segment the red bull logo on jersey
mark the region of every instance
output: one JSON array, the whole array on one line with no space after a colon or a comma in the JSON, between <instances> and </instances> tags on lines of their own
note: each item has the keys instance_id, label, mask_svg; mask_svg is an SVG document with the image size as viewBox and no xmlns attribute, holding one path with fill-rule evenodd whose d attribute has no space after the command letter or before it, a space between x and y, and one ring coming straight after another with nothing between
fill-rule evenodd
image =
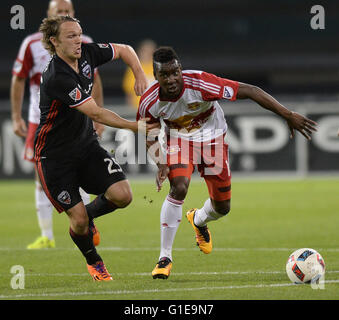
<instances>
[{"instance_id":1,"label":"red bull logo on jersey","mask_svg":"<svg viewBox=\"0 0 339 320\"><path fill-rule=\"evenodd\" d=\"M187 104L188 108L188 109L193 110L194 110L198 109L201 103L197 102L195 102L193 103Z\"/></svg>"},{"instance_id":2,"label":"red bull logo on jersey","mask_svg":"<svg viewBox=\"0 0 339 320\"><path fill-rule=\"evenodd\" d=\"M188 131L188 132L192 132L199 129L208 120L211 115L215 110L215 107L211 107L211 108L204 112L197 115L186 115L178 118L174 120L170 120L164 119L165 122L167 126L171 129L177 129L179 130L184 129Z\"/></svg>"}]
</instances>

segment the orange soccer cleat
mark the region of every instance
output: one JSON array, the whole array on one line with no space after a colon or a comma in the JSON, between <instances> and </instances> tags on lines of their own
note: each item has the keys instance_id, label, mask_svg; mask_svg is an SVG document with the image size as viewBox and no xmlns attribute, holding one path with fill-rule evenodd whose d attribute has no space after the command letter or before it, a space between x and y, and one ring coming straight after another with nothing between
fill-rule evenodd
<instances>
[{"instance_id":1,"label":"orange soccer cleat","mask_svg":"<svg viewBox=\"0 0 339 320\"><path fill-rule=\"evenodd\" d=\"M104 261L97 261L96 264L91 265L87 265L87 268L94 281L109 281L113 280L112 276L110 275L105 266L103 262Z\"/></svg>"},{"instance_id":2,"label":"orange soccer cleat","mask_svg":"<svg viewBox=\"0 0 339 320\"><path fill-rule=\"evenodd\" d=\"M195 208L196 209L191 209L186 213L186 217L193 228L196 234L195 239L196 237L196 242L200 249L203 253L208 254L212 251L212 240L210 232L207 226L200 227L195 225L194 222L194 216L197 209Z\"/></svg>"},{"instance_id":3,"label":"orange soccer cleat","mask_svg":"<svg viewBox=\"0 0 339 320\"><path fill-rule=\"evenodd\" d=\"M166 257L162 257L156 265L152 272L152 275L153 279L159 279L157 278L163 279L167 279L169 276L171 271L172 265L172 263L170 259Z\"/></svg>"}]
</instances>

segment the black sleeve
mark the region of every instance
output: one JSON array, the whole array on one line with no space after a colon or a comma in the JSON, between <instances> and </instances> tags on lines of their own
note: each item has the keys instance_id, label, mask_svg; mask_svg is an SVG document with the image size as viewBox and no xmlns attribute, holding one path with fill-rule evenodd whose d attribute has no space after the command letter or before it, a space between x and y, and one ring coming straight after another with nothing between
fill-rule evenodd
<instances>
[{"instance_id":1,"label":"black sleeve","mask_svg":"<svg viewBox=\"0 0 339 320\"><path fill-rule=\"evenodd\" d=\"M63 103L67 105L72 108L77 107L83 103L91 99L91 96L82 89L80 85L76 82L77 81L65 73L60 74L56 75L56 77L48 83L47 88L47 92L50 96L59 100Z\"/></svg>"},{"instance_id":2,"label":"black sleeve","mask_svg":"<svg viewBox=\"0 0 339 320\"><path fill-rule=\"evenodd\" d=\"M98 43L92 43L88 44L83 44L91 58L92 65L94 68L99 66L114 59L115 55L115 52L114 45L110 43L104 43L106 44Z\"/></svg>"}]
</instances>

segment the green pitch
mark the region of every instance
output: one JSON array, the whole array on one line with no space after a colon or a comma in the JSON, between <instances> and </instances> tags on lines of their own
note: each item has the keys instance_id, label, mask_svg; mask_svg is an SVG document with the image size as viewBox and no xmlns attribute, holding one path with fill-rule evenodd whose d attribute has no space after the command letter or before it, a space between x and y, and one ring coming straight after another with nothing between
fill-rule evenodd
<instances>
[{"instance_id":1,"label":"green pitch","mask_svg":"<svg viewBox=\"0 0 339 320\"><path fill-rule=\"evenodd\" d=\"M0 182L1 225L0 242L0 299L116 299L120 300L201 299L215 300L240 299L339 299L339 238L338 234L339 216L339 179L318 179L267 181L243 181L234 179L232 185L232 210L227 217L209 224L213 239L214 248L211 254L205 255L199 251L195 244L193 231L184 215L189 208L202 206L207 196L207 190L202 180L193 180L183 208L183 220L178 230L174 245L172 274L168 280L152 280L151 273L158 259L160 238L159 221L160 208L168 190L168 181L161 192L157 194L154 182L131 181L134 197L130 207L95 220L102 238L98 251L115 280L108 283L94 283L87 272L84 258L75 247L68 234L68 219L65 214L54 214L54 230L57 248L38 251L29 251L24 248L40 234L34 207L34 181ZM313 290L310 285L293 285L286 276L285 264L290 252L303 247L309 247L317 250L323 255L326 265L325 289ZM13 275L10 268L15 265L24 267L24 289L14 289L10 286Z\"/></svg>"}]
</instances>

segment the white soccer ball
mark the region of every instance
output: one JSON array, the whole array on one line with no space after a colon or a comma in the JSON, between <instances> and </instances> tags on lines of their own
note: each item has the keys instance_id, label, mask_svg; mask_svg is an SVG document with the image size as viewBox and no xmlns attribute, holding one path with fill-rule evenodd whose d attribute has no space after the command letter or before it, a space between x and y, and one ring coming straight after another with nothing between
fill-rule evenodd
<instances>
[{"instance_id":1,"label":"white soccer ball","mask_svg":"<svg viewBox=\"0 0 339 320\"><path fill-rule=\"evenodd\" d=\"M293 252L289 257L286 264L286 271L289 278L292 282L296 284L309 283L313 283L319 281L319 279L323 277L325 273L325 264L324 260L320 254L316 250L308 248L302 248Z\"/></svg>"}]
</instances>

